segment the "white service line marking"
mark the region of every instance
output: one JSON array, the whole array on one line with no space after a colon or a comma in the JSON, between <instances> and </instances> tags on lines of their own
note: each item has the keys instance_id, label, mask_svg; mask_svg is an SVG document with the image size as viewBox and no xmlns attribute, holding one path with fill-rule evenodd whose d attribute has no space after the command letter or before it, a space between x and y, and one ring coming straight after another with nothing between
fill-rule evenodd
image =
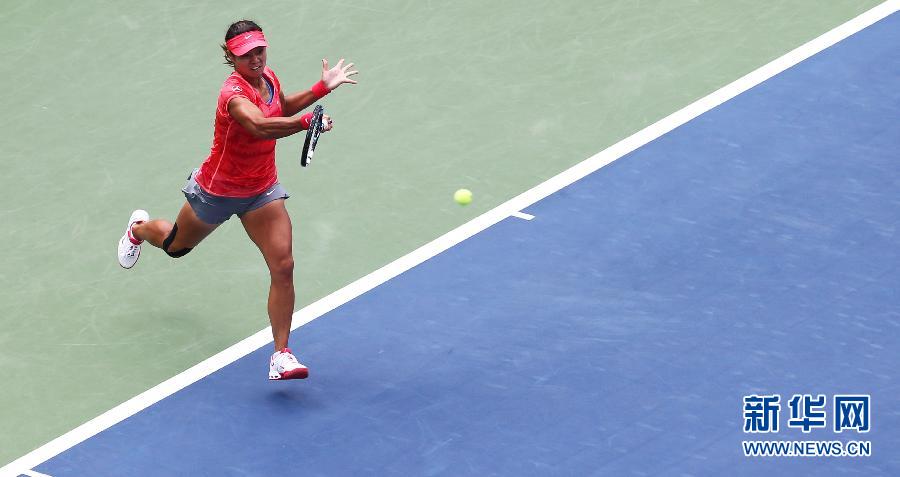
<instances>
[{"instance_id":1,"label":"white service line marking","mask_svg":"<svg viewBox=\"0 0 900 477\"><path fill-rule=\"evenodd\" d=\"M535 216L530 214L524 213L520 211L518 211L511 214L511 216L530 221L531 220L535 218Z\"/></svg>"},{"instance_id":2,"label":"white service line marking","mask_svg":"<svg viewBox=\"0 0 900 477\"><path fill-rule=\"evenodd\" d=\"M292 329L297 328L330 311L499 222L616 160L817 53L856 33L900 9L900 0L889 0L782 56L628 137L525 192L385 266L361 278L294 313ZM217 354L92 419L0 468L0 477L19 475L87 439L250 353L272 342L271 329L266 328Z\"/></svg>"}]
</instances>

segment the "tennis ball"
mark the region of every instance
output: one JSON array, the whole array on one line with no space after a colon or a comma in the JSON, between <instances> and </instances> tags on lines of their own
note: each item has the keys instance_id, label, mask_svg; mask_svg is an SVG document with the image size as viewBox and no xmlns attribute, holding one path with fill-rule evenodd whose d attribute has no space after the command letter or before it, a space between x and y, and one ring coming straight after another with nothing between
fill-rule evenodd
<instances>
[{"instance_id":1,"label":"tennis ball","mask_svg":"<svg viewBox=\"0 0 900 477\"><path fill-rule=\"evenodd\" d=\"M468 205L472 200L472 192L467 189L458 189L454 194L454 199L458 204L463 205Z\"/></svg>"}]
</instances>

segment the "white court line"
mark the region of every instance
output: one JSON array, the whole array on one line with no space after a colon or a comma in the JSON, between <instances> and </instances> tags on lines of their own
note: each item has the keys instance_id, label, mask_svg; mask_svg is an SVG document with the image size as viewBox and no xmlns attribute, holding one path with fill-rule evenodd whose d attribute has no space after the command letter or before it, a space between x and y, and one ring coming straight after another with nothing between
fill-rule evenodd
<instances>
[{"instance_id":1,"label":"white court line","mask_svg":"<svg viewBox=\"0 0 900 477\"><path fill-rule=\"evenodd\" d=\"M900 9L900 0L889 0L788 53L630 136L561 173L387 265L363 277L294 313L293 330L370 290L561 189L592 173L616 160L817 53L856 33ZM266 328L179 374L140 394L0 468L0 477L15 476L44 462L66 450L267 344L273 342L270 329Z\"/></svg>"},{"instance_id":2,"label":"white court line","mask_svg":"<svg viewBox=\"0 0 900 477\"><path fill-rule=\"evenodd\" d=\"M36 471L30 470L27 471L24 471L20 473L22 474L31 477L53 477Z\"/></svg>"},{"instance_id":3,"label":"white court line","mask_svg":"<svg viewBox=\"0 0 900 477\"><path fill-rule=\"evenodd\" d=\"M536 217L533 215L529 214L519 211L515 211L511 216L529 221L534 219Z\"/></svg>"}]
</instances>

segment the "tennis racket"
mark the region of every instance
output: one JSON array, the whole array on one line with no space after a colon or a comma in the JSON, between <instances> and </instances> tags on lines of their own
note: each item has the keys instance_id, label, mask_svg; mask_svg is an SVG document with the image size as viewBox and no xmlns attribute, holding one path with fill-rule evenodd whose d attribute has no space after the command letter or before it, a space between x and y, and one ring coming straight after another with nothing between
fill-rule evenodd
<instances>
[{"instance_id":1,"label":"tennis racket","mask_svg":"<svg viewBox=\"0 0 900 477\"><path fill-rule=\"evenodd\" d=\"M316 105L313 111L313 115L311 120L301 154L301 166L306 167L310 164L320 135L323 131L324 124L323 123L324 108L320 105Z\"/></svg>"}]
</instances>

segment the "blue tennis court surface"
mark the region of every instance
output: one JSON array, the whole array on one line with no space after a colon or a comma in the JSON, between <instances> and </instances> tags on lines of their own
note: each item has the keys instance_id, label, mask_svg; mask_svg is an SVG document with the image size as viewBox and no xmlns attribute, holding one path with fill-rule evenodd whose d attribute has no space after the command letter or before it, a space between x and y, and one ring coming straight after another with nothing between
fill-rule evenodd
<instances>
[{"instance_id":1,"label":"blue tennis court surface","mask_svg":"<svg viewBox=\"0 0 900 477\"><path fill-rule=\"evenodd\" d=\"M35 468L48 475L723 475L900 475L900 389L896 369L900 356L900 121L900 15L895 14L527 209L535 220L508 219L296 331L294 348L312 370L307 382L267 382L268 347L261 349ZM745 457L742 440L870 441L869 457ZM871 395L870 432L833 431L832 397L847 394ZM780 395L780 429L768 434L746 434L745 395ZM796 394L826 395L827 426L806 433L788 425L790 396Z\"/></svg>"}]
</instances>

